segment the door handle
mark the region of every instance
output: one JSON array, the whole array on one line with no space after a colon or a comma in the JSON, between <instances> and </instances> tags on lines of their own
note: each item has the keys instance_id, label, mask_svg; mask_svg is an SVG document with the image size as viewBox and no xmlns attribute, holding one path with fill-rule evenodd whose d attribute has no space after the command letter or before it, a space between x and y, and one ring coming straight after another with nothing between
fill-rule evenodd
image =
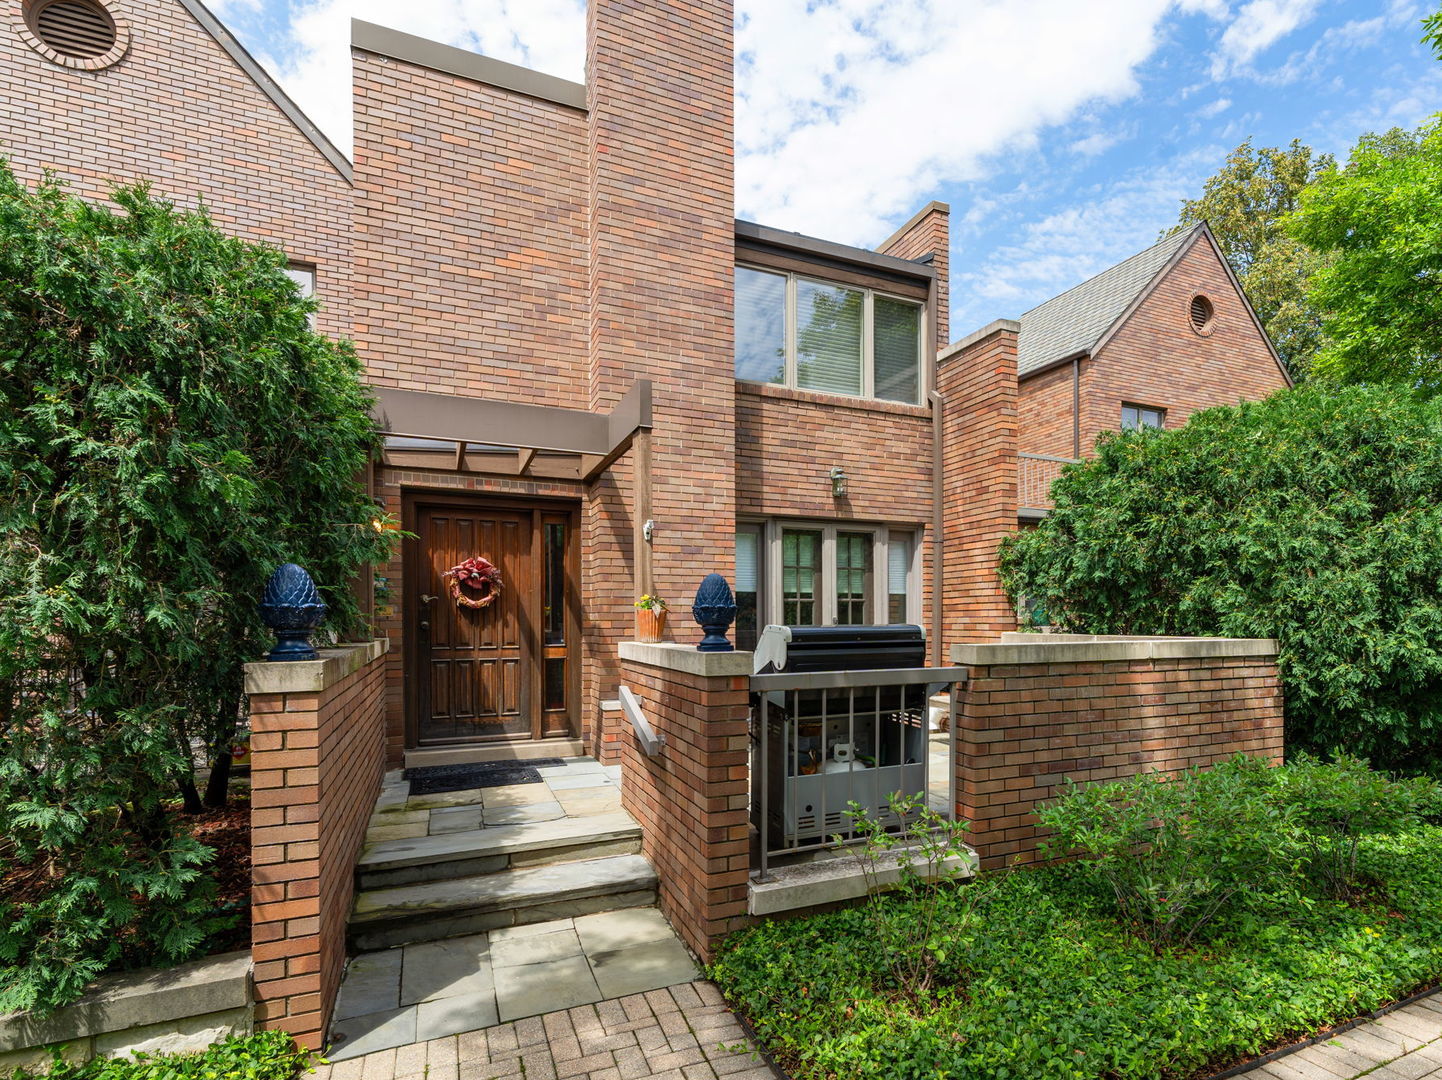
<instances>
[{"instance_id":1,"label":"door handle","mask_svg":"<svg viewBox=\"0 0 1442 1080\"><path fill-rule=\"evenodd\" d=\"M439 598L437 595L421 594L419 599L422 604L427 604Z\"/></svg>"},{"instance_id":2,"label":"door handle","mask_svg":"<svg viewBox=\"0 0 1442 1080\"><path fill-rule=\"evenodd\" d=\"M428 632L430 628L429 621L424 620L419 622L419 629L424 632Z\"/></svg>"}]
</instances>

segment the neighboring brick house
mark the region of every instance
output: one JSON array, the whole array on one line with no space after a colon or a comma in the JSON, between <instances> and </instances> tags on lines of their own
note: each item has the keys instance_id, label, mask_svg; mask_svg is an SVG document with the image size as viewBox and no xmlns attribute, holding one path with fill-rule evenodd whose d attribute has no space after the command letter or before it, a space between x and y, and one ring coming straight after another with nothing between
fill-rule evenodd
<instances>
[{"instance_id":1,"label":"neighboring brick house","mask_svg":"<svg viewBox=\"0 0 1442 1080\"><path fill-rule=\"evenodd\" d=\"M1050 505L1048 489L1065 461L1090 455L1101 432L1139 426L1175 428L1198 409L1262 398L1291 383L1287 372L1206 225L1174 234L1021 316L1018 347L1019 511L1023 521L1039 519Z\"/></svg>"}]
</instances>

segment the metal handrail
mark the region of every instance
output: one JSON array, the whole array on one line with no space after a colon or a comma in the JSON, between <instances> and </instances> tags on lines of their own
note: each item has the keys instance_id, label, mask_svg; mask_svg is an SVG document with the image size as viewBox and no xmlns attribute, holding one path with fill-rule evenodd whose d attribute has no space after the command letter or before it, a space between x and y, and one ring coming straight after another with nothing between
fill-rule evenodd
<instances>
[{"instance_id":1,"label":"metal handrail","mask_svg":"<svg viewBox=\"0 0 1442 1080\"><path fill-rule=\"evenodd\" d=\"M1079 463L1081 459L1077 458L1026 452L1018 452L1017 457L1032 460L1050 461L1065 464L1072 464Z\"/></svg>"},{"instance_id":2,"label":"metal handrail","mask_svg":"<svg viewBox=\"0 0 1442 1080\"><path fill-rule=\"evenodd\" d=\"M657 756L665 746L665 734L657 734L646 719L640 703L628 686L619 686L618 696L623 713L631 723L644 752L649 757Z\"/></svg>"}]
</instances>

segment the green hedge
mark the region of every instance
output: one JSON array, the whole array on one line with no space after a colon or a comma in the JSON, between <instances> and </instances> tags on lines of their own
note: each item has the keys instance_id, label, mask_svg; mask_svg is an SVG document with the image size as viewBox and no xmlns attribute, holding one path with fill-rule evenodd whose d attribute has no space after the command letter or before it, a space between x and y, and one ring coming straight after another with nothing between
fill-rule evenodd
<instances>
[{"instance_id":1,"label":"green hedge","mask_svg":"<svg viewBox=\"0 0 1442 1080\"><path fill-rule=\"evenodd\" d=\"M961 936L950 944L934 989L914 1002L885 982L877 936L864 908L754 926L727 940L710 973L796 1080L859 1076L904 1080L944 1076L954 1080L1080 1080L1185 1075L1204 1066L1218 1067L1260 1051L1282 1038L1298 1037L1386 1004L1442 976L1442 828L1422 824L1401 835L1369 837L1360 844L1359 868L1378 888L1373 900L1351 904L1311 891L1284 905L1263 898L1243 906L1203 942L1184 948L1158 948L1122 924L1083 863L995 875L961 888L981 891L977 920L964 917L973 907L954 896ZM891 913L907 920L908 901L897 900Z\"/></svg>"},{"instance_id":2,"label":"green hedge","mask_svg":"<svg viewBox=\"0 0 1442 1080\"><path fill-rule=\"evenodd\" d=\"M46 1073L34 1074L17 1069L9 1080L27 1080L34 1075L44 1075L50 1080L289 1080L304 1071L310 1071L310 1053L298 1047L288 1033L280 1031L263 1031L249 1036L235 1037L213 1045L201 1053L178 1055L149 1055L137 1053L127 1058L96 1058L82 1064L58 1062Z\"/></svg>"}]
</instances>

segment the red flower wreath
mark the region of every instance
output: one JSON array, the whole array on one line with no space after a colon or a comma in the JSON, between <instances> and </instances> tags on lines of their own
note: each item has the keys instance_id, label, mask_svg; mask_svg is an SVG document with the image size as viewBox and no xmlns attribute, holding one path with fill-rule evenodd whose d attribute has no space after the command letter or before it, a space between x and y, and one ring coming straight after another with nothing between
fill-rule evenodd
<instances>
[{"instance_id":1,"label":"red flower wreath","mask_svg":"<svg viewBox=\"0 0 1442 1080\"><path fill-rule=\"evenodd\" d=\"M485 557L472 557L441 575L450 582L449 591L458 606L474 609L485 608L494 602L503 587L499 569ZM476 595L470 595L462 589L473 590Z\"/></svg>"}]
</instances>

